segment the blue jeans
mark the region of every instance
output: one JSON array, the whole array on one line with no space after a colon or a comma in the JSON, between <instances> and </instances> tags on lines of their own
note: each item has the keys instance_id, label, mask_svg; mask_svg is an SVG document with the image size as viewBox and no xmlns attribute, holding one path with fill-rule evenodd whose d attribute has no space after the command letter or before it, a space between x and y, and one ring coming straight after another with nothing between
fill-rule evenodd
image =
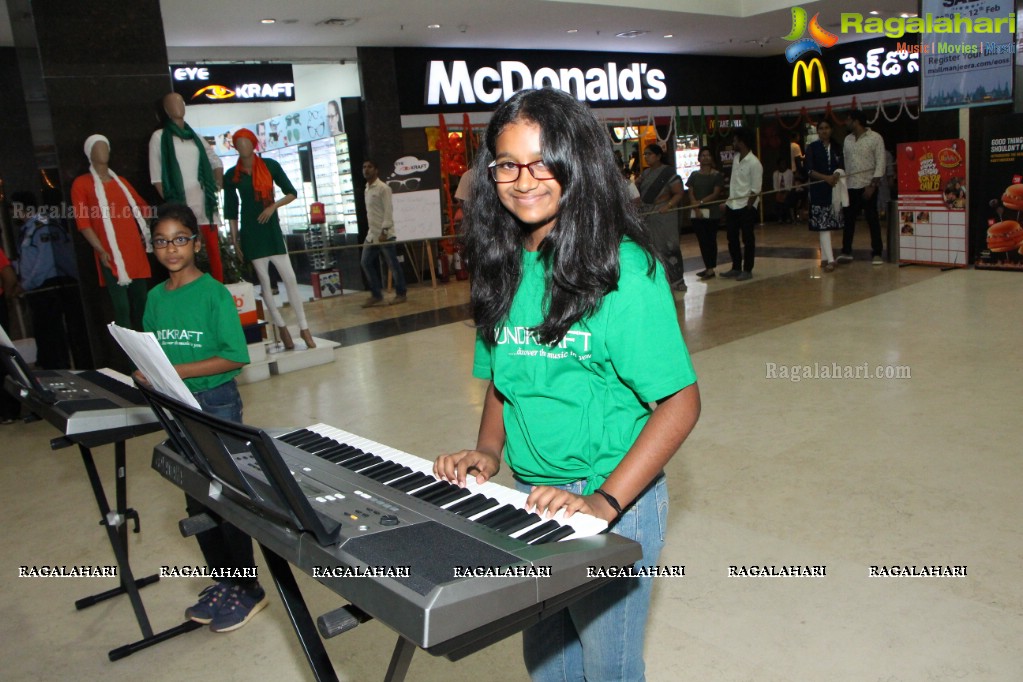
<instances>
[{"instance_id":1,"label":"blue jeans","mask_svg":"<svg viewBox=\"0 0 1023 682\"><path fill-rule=\"evenodd\" d=\"M523 631L523 649L526 666L533 682L640 682L645 680L643 649L653 578L618 578L566 608ZM640 497L613 527L613 532L640 542L644 557L635 566L656 566L665 538L668 504L666 478L662 474ZM579 481L561 487L579 495L585 487L586 481ZM530 485L517 482L517 489L528 492Z\"/></svg>"},{"instance_id":2,"label":"blue jeans","mask_svg":"<svg viewBox=\"0 0 1023 682\"><path fill-rule=\"evenodd\" d=\"M242 423L242 402L236 381L232 378L230 381L208 390L193 393L203 411L219 418L238 423Z\"/></svg>"},{"instance_id":3,"label":"blue jeans","mask_svg":"<svg viewBox=\"0 0 1023 682\"><path fill-rule=\"evenodd\" d=\"M378 256L383 252L393 276L396 294L400 296L406 295L407 289L403 269L398 261L396 245L390 242L386 242L382 244L373 244L365 245L363 251L361 259L361 265L367 279L372 297L378 299L382 298L382 286L378 261Z\"/></svg>"}]
</instances>

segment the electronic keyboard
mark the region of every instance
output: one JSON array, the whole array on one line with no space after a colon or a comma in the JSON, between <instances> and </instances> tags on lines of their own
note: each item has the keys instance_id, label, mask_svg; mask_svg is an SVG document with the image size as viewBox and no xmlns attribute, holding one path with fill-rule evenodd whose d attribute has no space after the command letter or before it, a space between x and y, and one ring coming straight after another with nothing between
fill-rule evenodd
<instances>
[{"instance_id":1,"label":"electronic keyboard","mask_svg":"<svg viewBox=\"0 0 1023 682\"><path fill-rule=\"evenodd\" d=\"M272 441L310 507L333 530L327 541L272 515L223 481L214 481L168 441L154 449L153 468L266 547L417 645L436 655L459 658L518 631L609 581L597 567L630 565L642 557L638 543L606 531L606 521L583 514L545 519L524 509L526 494L489 481L481 485L471 479L463 489L432 477L433 462L324 424L273 434ZM253 457L227 445L234 462L247 481L267 481ZM261 498L259 485L249 491Z\"/></svg>"}]
</instances>

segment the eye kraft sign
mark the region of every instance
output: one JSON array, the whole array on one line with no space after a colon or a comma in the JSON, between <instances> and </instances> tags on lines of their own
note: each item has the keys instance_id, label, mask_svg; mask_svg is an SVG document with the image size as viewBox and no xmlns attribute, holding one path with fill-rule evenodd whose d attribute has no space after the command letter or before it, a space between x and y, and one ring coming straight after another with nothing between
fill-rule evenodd
<instances>
[{"instance_id":1,"label":"eye kraft sign","mask_svg":"<svg viewBox=\"0 0 1023 682\"><path fill-rule=\"evenodd\" d=\"M187 104L239 103L289 101L295 101L295 88L292 64L176 64L171 66L171 74L174 91L182 96Z\"/></svg>"}]
</instances>

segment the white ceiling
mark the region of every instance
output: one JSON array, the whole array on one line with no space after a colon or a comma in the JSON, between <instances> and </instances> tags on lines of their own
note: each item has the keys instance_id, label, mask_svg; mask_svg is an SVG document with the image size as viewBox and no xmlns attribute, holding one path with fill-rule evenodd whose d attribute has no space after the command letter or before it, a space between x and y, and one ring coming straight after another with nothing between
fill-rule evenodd
<instances>
[{"instance_id":1,"label":"white ceiling","mask_svg":"<svg viewBox=\"0 0 1023 682\"><path fill-rule=\"evenodd\" d=\"M296 0L288 4L277 0L254 0L231 4L206 0L163 0L161 4L168 47L185 49L202 59L200 48L228 48L231 53L258 59L265 51L280 59L312 50L319 54L343 54L359 46L445 47L574 50L609 52L674 53L740 56L763 56L782 53L788 43L781 38L791 30L791 5L784 0L422 0ZM917 0L819 0L802 4L810 14L821 12L821 24L836 31L842 12L866 12L874 8L887 17L917 10ZM5 0L0 0L0 45L13 45ZM330 18L357 20L349 26L325 26L316 24ZM619 38L614 34L632 30L650 31L638 38ZM262 17L278 20L270 26L259 23Z\"/></svg>"}]
</instances>

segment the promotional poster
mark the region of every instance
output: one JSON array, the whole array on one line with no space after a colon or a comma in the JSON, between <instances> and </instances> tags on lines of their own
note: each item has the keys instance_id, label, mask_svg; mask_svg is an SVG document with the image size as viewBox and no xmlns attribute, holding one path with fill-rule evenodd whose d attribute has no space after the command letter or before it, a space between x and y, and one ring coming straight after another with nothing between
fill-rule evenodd
<instances>
[{"instance_id":1,"label":"promotional poster","mask_svg":"<svg viewBox=\"0 0 1023 682\"><path fill-rule=\"evenodd\" d=\"M983 147L980 196L984 213L972 222L971 234L977 256L975 264L977 268L1023 271L1023 160L1023 114L1010 114L999 117L989 117L984 120Z\"/></svg>"},{"instance_id":2,"label":"promotional poster","mask_svg":"<svg viewBox=\"0 0 1023 682\"><path fill-rule=\"evenodd\" d=\"M900 262L946 265L966 267L968 252L967 228L966 147L962 138L937 141L923 141L897 145L899 232Z\"/></svg>"}]
</instances>

